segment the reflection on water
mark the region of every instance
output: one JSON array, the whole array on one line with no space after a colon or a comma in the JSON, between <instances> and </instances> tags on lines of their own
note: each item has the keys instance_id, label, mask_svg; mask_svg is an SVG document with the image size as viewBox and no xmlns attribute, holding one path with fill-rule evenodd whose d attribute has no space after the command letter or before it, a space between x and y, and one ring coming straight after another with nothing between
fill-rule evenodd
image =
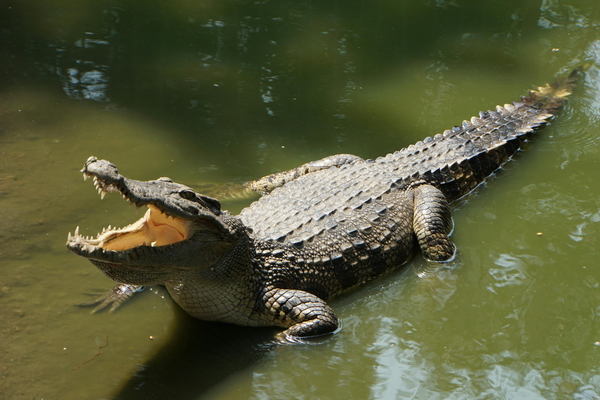
<instances>
[{"instance_id":1,"label":"reflection on water","mask_svg":"<svg viewBox=\"0 0 600 400\"><path fill-rule=\"evenodd\" d=\"M70 97L74 99L86 99L98 101L109 101L106 95L107 85L108 80L101 71L94 70L88 71L82 74L75 68L69 68L67 71L67 76L64 88L65 93Z\"/></svg>"},{"instance_id":2,"label":"reflection on water","mask_svg":"<svg viewBox=\"0 0 600 400\"><path fill-rule=\"evenodd\" d=\"M419 393L422 383L430 379L429 372L433 367L419 356L421 344L415 341L401 341L396 335L397 328L392 325L381 329L378 333L378 339L370 350L377 354L376 360L375 375L378 381L371 388L372 398L383 399L412 398ZM410 371L417 371L416 375Z\"/></svg>"},{"instance_id":3,"label":"reflection on water","mask_svg":"<svg viewBox=\"0 0 600 400\"><path fill-rule=\"evenodd\" d=\"M600 398L599 354L600 280L597 259L600 202L597 182L600 116L599 12L593 0L543 1L539 8L516 2L423 1L362 3L358 2L149 2L140 3L69 1L14 4L2 12L0 112L0 250L2 256L0 354L0 397L9 399L156 398L374 398L391 399ZM563 112L505 171L456 207L454 240L460 249L455 262L434 271L419 257L406 268L331 302L342 319L342 331L315 346L270 346L272 332L192 321L180 312L160 288L144 293L116 313L91 315L71 305L84 300L84 292L107 289L113 284L87 262L64 250L65 235L79 224L93 234L107 224L122 226L139 216L115 195L101 201L89 184L82 183L79 169L90 154L116 162L124 174L140 180L167 176L196 188L238 187L239 183L335 153L352 153L373 158L455 125L481 110L516 99L528 89L585 62L589 67L584 80ZM222 201L234 214L254 199L243 197Z\"/></svg>"},{"instance_id":4,"label":"reflection on water","mask_svg":"<svg viewBox=\"0 0 600 400\"><path fill-rule=\"evenodd\" d=\"M526 268L527 264L523 262L520 258L507 254L500 254L493 263L501 268L492 268L488 271L494 280L493 286L497 288L514 285L521 285L526 284L528 280L528 276L526 272ZM495 289L490 286L487 289L495 293ZM537 265L543 264L538 261Z\"/></svg>"}]
</instances>

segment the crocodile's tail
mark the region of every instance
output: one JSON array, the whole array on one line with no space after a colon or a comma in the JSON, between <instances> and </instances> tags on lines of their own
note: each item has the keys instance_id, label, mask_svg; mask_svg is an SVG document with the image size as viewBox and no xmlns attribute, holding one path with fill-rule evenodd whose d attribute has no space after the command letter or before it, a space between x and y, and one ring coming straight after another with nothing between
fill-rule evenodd
<instances>
[{"instance_id":1,"label":"crocodile's tail","mask_svg":"<svg viewBox=\"0 0 600 400\"><path fill-rule=\"evenodd\" d=\"M450 202L467 194L480 184L490 175L508 161L520 148L523 142L538 128L543 125L556 113L573 89L581 70L579 67L569 77L531 91L528 96L522 97L521 101L496 107L496 111L480 112L478 117L474 117L458 126L377 160L383 163L395 163L397 176L407 184L416 180L426 181L439 187Z\"/></svg>"},{"instance_id":2,"label":"crocodile's tail","mask_svg":"<svg viewBox=\"0 0 600 400\"><path fill-rule=\"evenodd\" d=\"M557 81L538 88L537 90L531 90L529 96L521 98L523 102L531 107L535 107L552 115L556 113L568 96L572 93L579 76L582 70L582 67L578 67L566 78L560 79Z\"/></svg>"}]
</instances>

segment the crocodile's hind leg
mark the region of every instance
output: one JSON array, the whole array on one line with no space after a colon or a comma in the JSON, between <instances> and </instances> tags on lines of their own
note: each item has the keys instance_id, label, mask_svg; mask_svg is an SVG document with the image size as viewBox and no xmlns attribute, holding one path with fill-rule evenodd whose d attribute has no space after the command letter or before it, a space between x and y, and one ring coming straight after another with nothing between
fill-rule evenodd
<instances>
[{"instance_id":1,"label":"crocodile's hind leg","mask_svg":"<svg viewBox=\"0 0 600 400\"><path fill-rule=\"evenodd\" d=\"M456 249L454 244L450 240L448 236L452 228L452 221L447 200L441 191L432 185L423 184L412 189L414 195L413 222L413 228L423 255L428 261L441 262L451 261L454 257Z\"/></svg>"},{"instance_id":2,"label":"crocodile's hind leg","mask_svg":"<svg viewBox=\"0 0 600 400\"><path fill-rule=\"evenodd\" d=\"M285 341L295 341L294 338L303 338L319 336L334 333L338 327L338 321L332 309L320 298L310 293L301 290L273 288L267 291L263 297L266 311L271 324L288 328L280 334Z\"/></svg>"},{"instance_id":3,"label":"crocodile's hind leg","mask_svg":"<svg viewBox=\"0 0 600 400\"><path fill-rule=\"evenodd\" d=\"M188 184L192 189L198 193L220 200L237 199L249 199L255 197L256 193L248 188L245 184L235 183L217 183L203 182L205 183Z\"/></svg>"},{"instance_id":4,"label":"crocodile's hind leg","mask_svg":"<svg viewBox=\"0 0 600 400\"><path fill-rule=\"evenodd\" d=\"M293 169L272 174L264 177L244 184L231 183L223 184L207 183L189 184L193 189L198 192L221 200L225 199L242 198L251 198L257 193L266 194L290 181L294 180L301 176L314 172L332 167L340 167L346 164L351 164L364 161L361 157L348 154L338 154L304 164L298 167Z\"/></svg>"},{"instance_id":5,"label":"crocodile's hind leg","mask_svg":"<svg viewBox=\"0 0 600 400\"><path fill-rule=\"evenodd\" d=\"M332 167L340 167L346 164L352 164L364 161L363 159L357 156L349 154L339 154L327 157L322 159L310 162L293 169L272 174L256 180L249 182L246 186L253 191L265 194L270 192L276 188L282 186L286 183L294 180L301 176L314 172Z\"/></svg>"}]
</instances>

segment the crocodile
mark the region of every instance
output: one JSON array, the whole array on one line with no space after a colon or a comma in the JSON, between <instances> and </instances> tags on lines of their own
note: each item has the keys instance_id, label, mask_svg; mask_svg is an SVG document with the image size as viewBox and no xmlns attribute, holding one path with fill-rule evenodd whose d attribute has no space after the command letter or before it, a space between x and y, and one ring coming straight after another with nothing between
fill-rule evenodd
<instances>
[{"instance_id":1,"label":"crocodile","mask_svg":"<svg viewBox=\"0 0 600 400\"><path fill-rule=\"evenodd\" d=\"M400 267L419 249L426 260L436 263L447 263L455 257L456 248L449 236L453 227L449 205L473 191L512 157L538 128L546 124L573 90L578 75L576 70L568 77L529 92L518 101L483 112L460 125L398 151L373 160L346 154L335 155L250 182L247 187L264 195L236 215L223 210L219 201L165 177L149 181L126 179L110 161L89 157L82 170L84 178L92 177L99 193L118 192L128 201L147 210L141 219L123 228L106 228L95 237L82 237L78 229L68 235L67 246L70 251L87 259L118 284L99 306L115 306L145 285L164 285L175 302L190 315L199 319L251 326L272 326L284 328L277 334L289 341L333 333L339 329L338 318L326 301L332 297Z\"/></svg>"}]
</instances>

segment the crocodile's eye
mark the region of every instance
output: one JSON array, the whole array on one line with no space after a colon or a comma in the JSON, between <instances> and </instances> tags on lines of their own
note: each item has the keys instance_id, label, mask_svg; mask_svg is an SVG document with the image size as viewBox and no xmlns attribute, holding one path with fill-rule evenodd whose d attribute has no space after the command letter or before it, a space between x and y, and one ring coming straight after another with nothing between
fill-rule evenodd
<instances>
[{"instance_id":1,"label":"crocodile's eye","mask_svg":"<svg viewBox=\"0 0 600 400\"><path fill-rule=\"evenodd\" d=\"M187 200L191 200L196 198L196 195L194 191L190 190L183 190L179 192L179 195L183 198Z\"/></svg>"}]
</instances>

